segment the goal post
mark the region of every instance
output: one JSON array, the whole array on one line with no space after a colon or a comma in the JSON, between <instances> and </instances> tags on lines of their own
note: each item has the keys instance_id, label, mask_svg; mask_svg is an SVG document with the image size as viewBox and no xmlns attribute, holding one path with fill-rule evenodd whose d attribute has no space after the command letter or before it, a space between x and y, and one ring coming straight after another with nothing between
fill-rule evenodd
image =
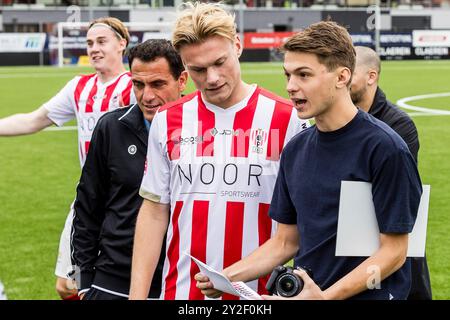
<instances>
[{"instance_id":1,"label":"goal post","mask_svg":"<svg viewBox=\"0 0 450 320\"><path fill-rule=\"evenodd\" d=\"M86 52L86 43L85 38L89 24L89 22L59 22L57 25L56 43L51 41L50 46L50 50L57 50L57 63L59 67L63 67L65 65L64 60L64 53L66 49L74 49ZM160 21L158 22L126 22L123 24L127 27L131 37L129 45L135 45L148 39L153 38L163 38L170 39L174 22Z\"/></svg>"}]
</instances>

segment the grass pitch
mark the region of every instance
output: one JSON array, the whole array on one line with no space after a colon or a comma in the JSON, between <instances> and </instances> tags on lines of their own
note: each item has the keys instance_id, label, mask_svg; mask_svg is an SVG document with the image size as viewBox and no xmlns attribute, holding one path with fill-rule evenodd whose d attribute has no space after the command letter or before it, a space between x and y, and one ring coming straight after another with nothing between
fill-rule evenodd
<instances>
[{"instance_id":1,"label":"grass pitch","mask_svg":"<svg viewBox=\"0 0 450 320\"><path fill-rule=\"evenodd\" d=\"M0 278L4 285L9 299L59 299L53 287L55 283L54 269L58 248L59 239L69 207L74 198L76 184L80 174L76 131L45 131L34 135L8 138L0 138ZM450 116L435 116L420 114L413 117L419 132L420 143L419 168L423 184L431 184L431 193L427 239L427 254L431 275L434 299L450 299L449 267L450 263L450 185ZM57 93L74 75L93 72L89 68L19 67L0 68L0 118L15 113L32 111ZM433 93L450 92L448 77L450 61L400 61L382 63L381 86L391 101L395 102L400 98ZM243 78L250 83L256 83L285 97L285 81L280 63L243 64ZM450 111L450 97L427 99L409 102L416 106ZM191 82L186 92L194 90ZM74 121L67 125L75 125Z\"/></svg>"}]
</instances>

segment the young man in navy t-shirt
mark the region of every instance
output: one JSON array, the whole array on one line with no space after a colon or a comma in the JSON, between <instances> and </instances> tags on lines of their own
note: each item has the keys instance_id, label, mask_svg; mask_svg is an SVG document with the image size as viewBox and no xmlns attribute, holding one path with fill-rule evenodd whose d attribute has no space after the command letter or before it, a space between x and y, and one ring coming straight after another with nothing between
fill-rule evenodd
<instances>
[{"instance_id":1,"label":"young man in navy t-shirt","mask_svg":"<svg viewBox=\"0 0 450 320\"><path fill-rule=\"evenodd\" d=\"M287 80L287 90L301 120L314 117L316 125L300 133L289 142L283 151L279 173L270 208L270 216L279 223L276 235L247 257L224 270L224 274L232 281L249 281L271 272L273 268L294 258L294 265L312 270L313 280L303 270L295 271L305 282L304 289L293 299L406 299L411 286L410 261L406 257L408 242L408 233L412 231L416 217L422 191L420 179L415 162L403 140L387 125L355 107L350 98L349 88L355 63L355 51L347 30L333 22L318 22L290 38L283 47L285 54L284 67ZM364 181L372 183L372 193L380 234L380 247L371 257L336 257L335 252L341 181ZM221 294L204 275L197 274L197 286L206 296L215 297ZM373 283L373 279L379 279L382 283ZM265 299L281 299L276 296Z\"/></svg>"}]
</instances>

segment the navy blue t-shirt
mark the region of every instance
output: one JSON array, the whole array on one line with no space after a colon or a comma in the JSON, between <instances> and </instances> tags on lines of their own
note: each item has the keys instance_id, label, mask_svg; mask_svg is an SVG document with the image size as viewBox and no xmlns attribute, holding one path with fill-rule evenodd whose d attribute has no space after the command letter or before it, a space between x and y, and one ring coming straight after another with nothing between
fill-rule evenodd
<instances>
[{"instance_id":1,"label":"navy blue t-shirt","mask_svg":"<svg viewBox=\"0 0 450 320\"><path fill-rule=\"evenodd\" d=\"M280 169L270 208L270 217L283 224L296 224L300 235L299 250L294 260L295 266L301 266L311 269L315 281L323 291L332 285L364 261L368 257L335 257L338 214L341 181L363 181L372 183L372 194L379 227L381 233L411 233L415 221L422 191L421 183L415 162L403 140L388 126L370 115L359 110L356 116L345 126L333 132L322 132L313 126L296 135L286 146L282 154ZM405 299L410 289L410 263L408 258L403 267L380 283L381 289L366 290L352 298L356 299Z\"/></svg>"}]
</instances>

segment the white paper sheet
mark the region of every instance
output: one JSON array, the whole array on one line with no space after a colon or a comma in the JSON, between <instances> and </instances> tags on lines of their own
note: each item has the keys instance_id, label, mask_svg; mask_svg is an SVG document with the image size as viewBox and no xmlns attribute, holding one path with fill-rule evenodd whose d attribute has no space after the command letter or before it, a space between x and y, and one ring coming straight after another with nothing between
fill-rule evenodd
<instances>
[{"instance_id":1,"label":"white paper sheet","mask_svg":"<svg viewBox=\"0 0 450 320\"><path fill-rule=\"evenodd\" d=\"M336 256L370 256L380 247L379 236L379 228L376 218L371 189L372 187L371 183L366 182L342 181L341 188L338 227L337 233ZM430 192L430 185L424 185L417 218L413 230L409 235L409 239L407 256L412 257L423 257L425 252L426 233Z\"/></svg>"},{"instance_id":2,"label":"white paper sheet","mask_svg":"<svg viewBox=\"0 0 450 320\"><path fill-rule=\"evenodd\" d=\"M242 282L231 282L221 273L217 271L212 268L189 254L185 252L183 253L188 256L196 263L199 268L201 273L207 276L213 284L215 289L217 289L223 292L238 296L244 299L249 300L262 300L261 296L252 289Z\"/></svg>"}]
</instances>

